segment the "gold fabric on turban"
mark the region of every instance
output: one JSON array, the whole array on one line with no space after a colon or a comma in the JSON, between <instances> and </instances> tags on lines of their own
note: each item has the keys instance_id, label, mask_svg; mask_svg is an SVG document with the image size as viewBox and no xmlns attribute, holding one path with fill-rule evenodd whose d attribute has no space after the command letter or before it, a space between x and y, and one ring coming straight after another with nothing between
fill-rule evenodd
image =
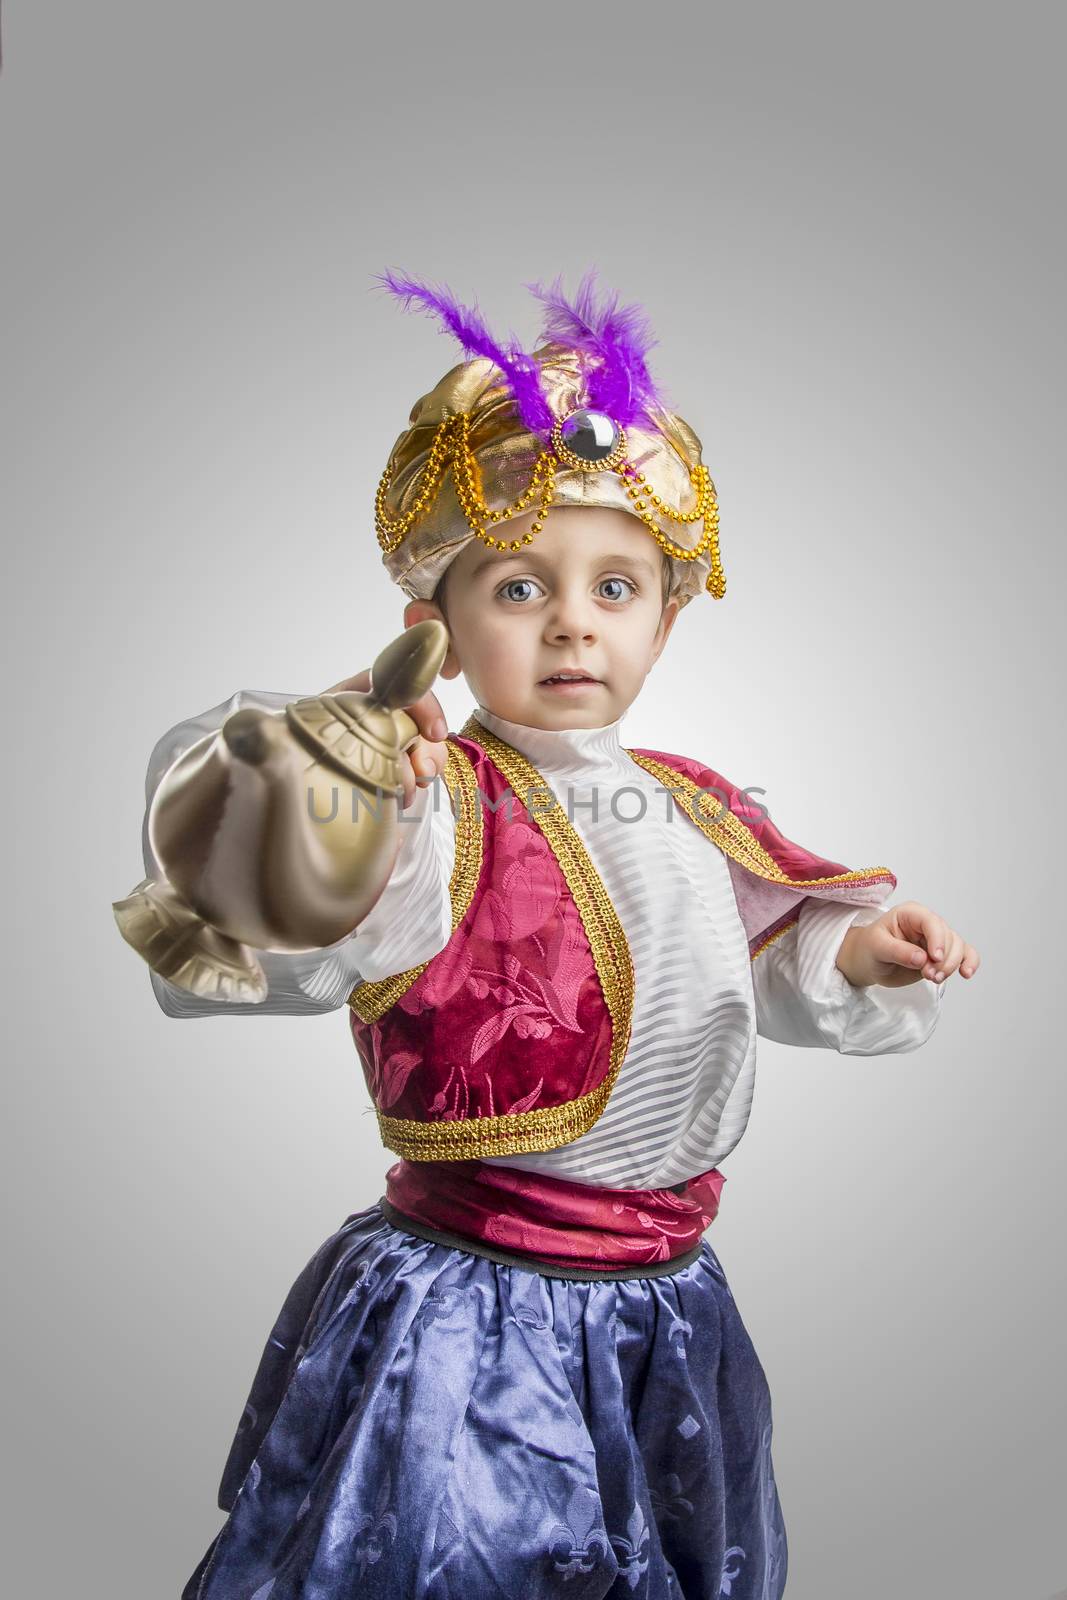
<instances>
[{"instance_id":1,"label":"gold fabric on turban","mask_svg":"<svg viewBox=\"0 0 1067 1600\"><path fill-rule=\"evenodd\" d=\"M527 490L537 458L545 450L545 441L526 429L499 367L479 356L452 368L411 410L408 429L399 436L390 455L383 508L390 519L407 513L425 485L421 480L436 430L444 418L467 412L470 420L469 445L480 474L485 502L495 511L514 502ZM411 598L429 599L450 563L475 535L466 521L448 469L435 498L393 550L382 556L389 575ZM690 427L676 414L657 408L655 432L632 424L626 427L627 457L661 499L678 512L693 511L699 497L689 470L700 463L701 442ZM623 479L614 470L586 471L561 463L554 475L553 505L596 505L622 509L641 519ZM533 353L548 403L557 420L585 404L582 354L550 342ZM712 563L707 549L691 561L670 556L671 590L683 606L703 589ZM680 523L660 518L664 533L682 548L695 549L703 532L701 522ZM491 524L494 535L509 537L508 521Z\"/></svg>"}]
</instances>

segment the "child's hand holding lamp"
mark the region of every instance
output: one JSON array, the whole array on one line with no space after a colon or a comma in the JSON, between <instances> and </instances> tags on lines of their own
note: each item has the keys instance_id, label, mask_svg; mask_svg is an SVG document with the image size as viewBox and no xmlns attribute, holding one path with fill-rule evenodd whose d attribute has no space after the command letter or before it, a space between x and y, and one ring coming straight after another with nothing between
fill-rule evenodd
<instances>
[{"instance_id":1,"label":"child's hand holding lamp","mask_svg":"<svg viewBox=\"0 0 1067 1600\"><path fill-rule=\"evenodd\" d=\"M426 787L445 772L447 756L447 723L440 703L433 691L429 690L412 704L403 708L419 728L421 738L400 756L401 778L403 785L402 810L411 805L417 787ZM371 689L371 675L369 667L324 691L330 694L350 690L366 693Z\"/></svg>"}]
</instances>

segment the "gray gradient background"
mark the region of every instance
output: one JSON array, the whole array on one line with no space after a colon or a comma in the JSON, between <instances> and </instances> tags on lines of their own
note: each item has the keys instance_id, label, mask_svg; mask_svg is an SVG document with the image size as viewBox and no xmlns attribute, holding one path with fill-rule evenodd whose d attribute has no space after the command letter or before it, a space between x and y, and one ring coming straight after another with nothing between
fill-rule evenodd
<instances>
[{"instance_id":1,"label":"gray gradient background","mask_svg":"<svg viewBox=\"0 0 1067 1600\"><path fill-rule=\"evenodd\" d=\"M6 703L14 758L5 784L7 1221L5 1592L147 1600L175 1595L220 1522L214 1491L263 1344L290 1283L326 1234L381 1193L386 1166L344 1018L167 1020L109 910L139 877L143 771L160 732L243 686L308 693L362 667L400 627L403 598L381 571L370 513L377 476L413 401L457 359L454 344L368 287L385 264L442 279L529 338L537 310L521 282L594 264L658 326L657 374L700 436L720 494L727 601L694 600L624 727L627 740L696 753L744 784L760 785L785 832L852 865L882 862L977 945L985 963L973 983L951 978L938 1033L919 1053L868 1059L762 1043L755 1104L711 1235L772 1385L777 1473L790 1539L789 1600L1043 1599L1067 1583L1064 1487L1063 1071L1060 691L1063 666L1061 36L1054 6L785 8L461 5L443 8L47 2L5 6L0 121ZM440 685L452 728L473 705L463 681Z\"/></svg>"}]
</instances>

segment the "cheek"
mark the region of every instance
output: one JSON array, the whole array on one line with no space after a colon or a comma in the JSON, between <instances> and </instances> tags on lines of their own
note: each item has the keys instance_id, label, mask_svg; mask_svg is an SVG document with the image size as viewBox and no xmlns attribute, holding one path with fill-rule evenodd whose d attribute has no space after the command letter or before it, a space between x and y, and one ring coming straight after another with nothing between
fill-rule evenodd
<instances>
[{"instance_id":1,"label":"cheek","mask_svg":"<svg viewBox=\"0 0 1067 1600\"><path fill-rule=\"evenodd\" d=\"M479 619L472 619L472 626L468 638L468 650L472 663L483 676L491 680L494 676L507 672L516 662L532 654L537 638L536 623L530 618L521 618L513 614L503 617L487 609Z\"/></svg>"},{"instance_id":2,"label":"cheek","mask_svg":"<svg viewBox=\"0 0 1067 1600\"><path fill-rule=\"evenodd\" d=\"M623 654L642 666L650 660L654 648L657 622L659 613L649 607L639 611L633 610L626 616L624 624L617 632L615 640L616 646Z\"/></svg>"}]
</instances>

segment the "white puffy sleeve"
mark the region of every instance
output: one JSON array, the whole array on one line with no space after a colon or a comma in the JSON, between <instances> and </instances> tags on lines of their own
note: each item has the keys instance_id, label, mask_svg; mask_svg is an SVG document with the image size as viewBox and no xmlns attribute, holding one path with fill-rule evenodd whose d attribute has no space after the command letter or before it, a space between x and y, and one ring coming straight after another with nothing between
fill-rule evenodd
<instances>
[{"instance_id":1,"label":"white puffy sleeve","mask_svg":"<svg viewBox=\"0 0 1067 1600\"><path fill-rule=\"evenodd\" d=\"M790 1045L832 1048L843 1054L870 1055L914 1051L929 1038L938 1022L945 988L925 978L901 987L853 986L834 963L848 927L872 923L886 911L887 905L859 908L809 897L801 902L797 923L758 954L752 963L758 1034Z\"/></svg>"},{"instance_id":2,"label":"white puffy sleeve","mask_svg":"<svg viewBox=\"0 0 1067 1600\"><path fill-rule=\"evenodd\" d=\"M162 1010L172 1018L245 1014L318 1015L341 1007L356 982L390 976L426 961L445 947L453 929L449 883L455 859L455 824L446 784L440 778L416 791L411 804L399 813L400 845L393 871L379 899L353 933L328 948L300 953L256 951L268 985L267 997L260 1003L219 1001L195 996L150 971L152 988ZM230 714L245 707L274 712L303 695L240 690L218 705L171 728L156 744L148 765L142 845L146 878L162 876L149 839L148 816L153 796L164 773L193 743L219 728Z\"/></svg>"}]
</instances>

